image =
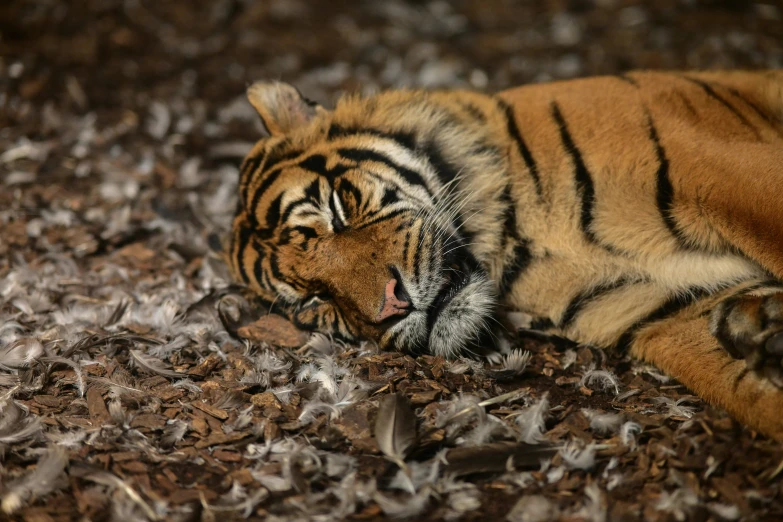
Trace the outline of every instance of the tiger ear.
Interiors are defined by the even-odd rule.
[[[310,122],[315,115],[324,110],[320,105],[303,97],[295,87],[286,83],[275,81],[271,82],[255,82],[247,90],[247,95],[251,104],[256,110],[261,118],[263,123],[270,135],[284,134],[292,130],[305,125]]]

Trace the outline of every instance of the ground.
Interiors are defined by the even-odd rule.
[[[742,427],[654,370],[617,355],[532,337],[515,340],[518,351],[498,365],[381,353],[369,345],[343,346],[306,334],[246,301],[242,289],[232,286],[217,251],[233,211],[239,160],[262,130],[242,94],[249,81],[273,78],[293,82],[309,97],[329,105],[340,92],[403,86],[458,87],[498,90],[515,84],[644,68],[783,67],[783,8],[778,1],[666,0],[651,3],[627,0],[303,2],[298,0],[120,1],[8,0],[0,10],[0,519],[25,520],[372,520],[406,516],[424,520],[781,520],[782,446]],[[398,419],[396,435],[374,428],[377,416]],[[380,450],[403,457],[407,475]],[[247,316],[260,321],[236,330]]]

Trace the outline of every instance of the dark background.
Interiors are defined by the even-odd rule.
[[[779,1],[703,0],[661,0],[646,2],[626,0],[477,0],[418,2],[393,0],[383,1],[226,0],[202,1],[87,0],[70,2],[47,0],[11,1],[0,6],[2,73],[4,88],[27,99],[64,101],[65,77],[76,77],[86,93],[90,108],[136,107],[153,97],[179,96],[206,100],[212,109],[241,92],[246,83],[259,78],[276,78],[294,82],[315,96],[329,99],[337,90],[366,90],[394,86],[470,86],[495,90],[527,82],[618,72],[636,68],[774,68],[783,66],[783,10]],[[8,79],[9,67],[19,61],[25,68],[19,79]]]

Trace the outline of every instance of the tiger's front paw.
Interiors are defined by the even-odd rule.
[[[778,387],[783,388],[783,291],[761,296],[747,295],[730,298],[722,302],[713,310],[710,324],[712,333],[733,357],[744,359],[749,369],[766,378]]]

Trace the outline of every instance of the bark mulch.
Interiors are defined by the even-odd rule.
[[[239,161],[262,131],[242,91],[255,78],[283,78],[327,105],[340,92],[416,85],[497,90],[520,83],[644,68],[783,67],[783,8],[776,2],[683,1],[638,2],[623,0],[512,2],[506,0],[335,2],[221,0],[180,2],[93,0],[73,2],[11,0],[0,5],[0,520],[376,520],[407,517],[420,520],[781,520],[782,446],[742,427],[655,370],[625,357],[530,334],[514,340],[515,350],[502,360],[481,362],[379,352],[370,344],[344,345],[301,331],[261,307],[231,282],[218,252],[234,209]]]

